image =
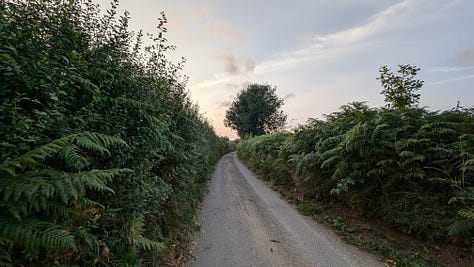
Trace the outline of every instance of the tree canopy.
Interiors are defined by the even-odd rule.
[[[276,93],[276,87],[266,84],[250,84],[247,88],[239,92],[238,94],[227,111],[224,122],[225,126],[237,131],[238,137],[243,137],[247,135],[253,135],[255,136],[273,132],[276,130],[281,129],[286,123],[287,115],[280,109],[284,104],[284,100],[278,97]]]
[[[379,71],[380,75],[377,79],[381,81],[383,89],[381,93],[385,96],[385,101],[388,107],[395,108],[403,108],[416,106],[419,102],[420,94],[415,93],[423,86],[423,81],[414,79],[420,69],[415,66],[407,65],[399,65],[398,75],[396,75],[386,66],[382,66]]]

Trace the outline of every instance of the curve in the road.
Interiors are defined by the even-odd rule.
[[[235,152],[224,156],[218,163],[210,184],[209,192],[204,202],[200,217],[201,231],[198,235],[196,247],[194,252],[195,258],[188,266],[341,266],[384,266],[371,256],[353,247],[344,244],[336,235],[307,217],[302,215],[259,180],[238,160]]]

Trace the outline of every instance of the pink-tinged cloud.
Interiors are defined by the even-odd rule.
[[[231,24],[218,19],[215,16],[211,6],[204,7],[195,7],[190,11],[195,22],[196,26],[200,27],[204,34],[230,45],[236,46],[240,44],[241,40],[242,31],[237,27]]]
[[[474,43],[473,45],[460,51],[454,58],[453,61],[454,64],[464,66],[473,66],[474,64]]]
[[[285,100],[285,101],[291,98],[293,98],[297,96],[293,93],[289,93],[287,94],[282,98]]]
[[[238,59],[232,54],[221,54],[217,56],[217,58],[223,65],[223,75],[231,75],[246,74],[251,73],[254,71],[255,67],[255,62],[250,58],[245,59],[247,60]]]
[[[219,61],[220,61],[223,63],[224,67],[224,72],[227,74],[233,75],[239,73],[239,70],[235,57],[232,55],[225,54],[223,55],[218,56]]]

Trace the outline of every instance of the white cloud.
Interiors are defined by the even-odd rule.
[[[474,70],[474,66],[464,67],[456,67],[448,66],[445,66],[441,67],[436,67],[428,69],[427,71],[432,72],[441,72],[443,73],[458,72],[472,70]]]
[[[278,59],[270,61],[257,65],[257,72],[263,73],[277,69],[290,67],[299,63],[310,61],[323,57],[339,55],[341,53],[348,53],[359,47],[365,47],[374,43],[370,38],[381,32],[388,31],[395,27],[401,27],[409,22],[407,18],[409,12],[413,12],[415,5],[419,5],[424,1],[405,0],[393,5],[382,11],[376,14],[365,24],[340,31],[323,35],[314,34],[312,38],[312,43],[308,46],[303,48],[282,53]]]
[[[449,83],[458,81],[465,80],[474,79],[474,74],[470,74],[472,75],[468,75],[452,78],[447,79],[433,82],[429,83],[426,84],[428,85],[436,85]]]
[[[233,76],[218,74],[216,78],[209,80],[205,80],[189,87],[191,90],[196,89],[198,89],[212,86],[224,83],[233,81],[237,79],[235,76]]]
[[[372,37],[380,33],[392,30],[397,27],[402,27],[410,23],[409,16],[417,11],[417,7],[422,7],[425,1],[415,0],[405,0],[391,6],[371,17],[367,23],[340,31],[331,33],[324,35],[313,34],[310,44],[305,47],[280,53],[276,55],[271,59],[253,65],[254,73],[258,75],[274,71],[293,67],[299,64],[324,58],[338,57],[342,54],[349,53],[361,48],[367,48],[376,44]],[[208,81],[202,81],[192,88],[200,88],[215,85],[234,80],[234,77],[224,74],[218,78]]]

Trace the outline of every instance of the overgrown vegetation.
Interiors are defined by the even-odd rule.
[[[191,102],[185,89],[186,78],[179,74],[184,61],[176,64],[167,60],[166,55],[174,49],[165,38],[167,20],[163,14],[159,19],[158,36],[150,35],[151,45],[143,47],[141,32],[134,34],[127,29],[129,18],[127,12],[121,16],[116,15],[118,1],[103,15],[92,1],[33,0],[29,1],[11,0],[0,2],[0,165],[0,266],[45,266],[49,265],[110,266],[164,265],[182,250],[191,230],[196,207],[201,199],[207,178],[217,158],[226,150],[227,140],[216,136],[213,130]]]
[[[296,129],[294,133],[280,133],[252,138],[238,143],[238,156],[259,175],[290,191],[296,192],[306,199],[312,199],[333,205],[344,205],[351,209],[360,211],[367,217],[374,218],[404,233],[421,239],[450,241],[456,241],[462,248],[459,253],[460,257],[471,254],[474,250],[474,110],[461,108],[440,112],[432,112],[415,106],[419,95],[415,100],[403,98],[387,108],[369,108],[366,104],[358,102],[343,105],[339,111],[326,116],[326,120],[312,120]],[[408,75],[413,82],[412,70]]]

